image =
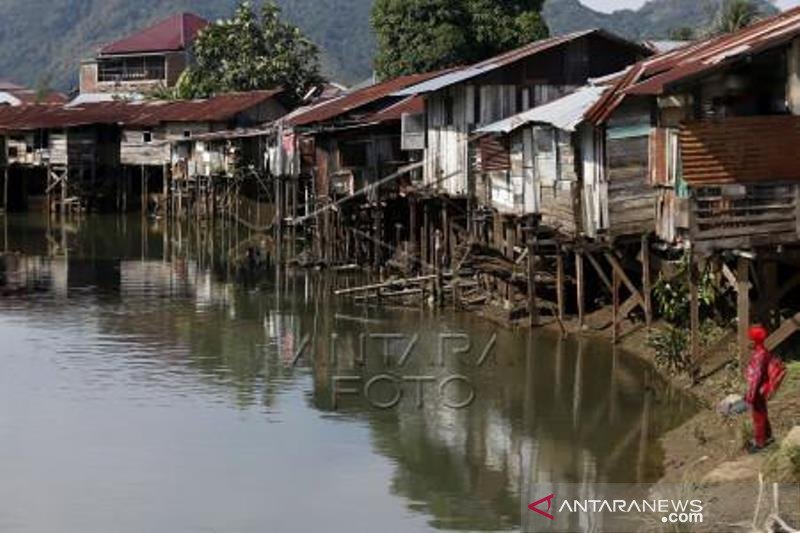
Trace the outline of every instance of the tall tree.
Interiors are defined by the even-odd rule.
[[[761,14],[759,6],[753,0],[723,0],[720,9],[718,18],[714,28],[714,33],[720,34],[729,33],[750,25],[756,21]]]
[[[175,95],[180,98],[206,97],[214,93],[266,89],[283,87],[299,98],[311,87],[321,81],[318,48],[296,27],[281,20],[281,12],[274,0],[265,0],[258,14],[249,1],[243,1],[236,10],[232,18],[213,24],[201,32],[194,44],[196,64],[187,70],[177,84]]]
[[[377,0],[373,8],[372,22],[377,39],[376,69],[380,77],[387,78],[475,62],[547,36],[549,32],[540,12],[544,0]]]

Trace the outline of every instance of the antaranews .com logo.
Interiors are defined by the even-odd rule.
[[[702,500],[690,497],[670,497],[650,494],[645,486],[623,485],[583,486],[571,485],[558,487],[551,487],[552,491],[532,492],[528,494],[542,495],[527,505],[528,517],[524,520],[529,526],[526,531],[563,531],[584,530],[586,524],[594,524],[593,531],[613,531],[618,533],[639,532],[645,525],[653,530],[662,528],[657,526],[691,525],[704,524],[706,508]]]

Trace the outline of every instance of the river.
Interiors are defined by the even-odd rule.
[[[647,364],[600,341],[499,329],[473,316],[452,311],[371,307],[332,296],[332,286],[355,282],[346,275],[275,269],[268,253],[249,254],[255,268],[240,259],[261,240],[218,224],[188,223],[173,226],[132,216],[93,216],[61,225],[36,215],[8,215],[0,240],[7,255],[7,287],[0,299],[0,532],[284,531],[426,531],[527,530],[531,518],[525,506],[537,497],[531,487],[543,484],[653,482],[662,472],[658,437],[687,418],[694,408],[688,398],[667,386]]]

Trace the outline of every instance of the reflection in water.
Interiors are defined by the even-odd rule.
[[[331,297],[333,286],[360,280],[274,269],[268,241],[216,223],[206,228],[193,223],[171,227],[133,217],[99,217],[58,227],[31,216],[11,219],[3,240],[10,255],[8,283],[29,292],[0,298],[0,402],[4,407],[0,420],[0,531],[171,530],[255,531],[452,530],[531,530],[534,526],[526,504],[540,497],[531,487],[583,484],[590,495],[590,482],[651,482],[659,477],[658,436],[685,418],[692,406],[651,373],[647,366],[599,342],[499,330],[471,317],[455,313],[364,307]],[[442,335],[469,333],[470,350],[459,353],[466,340]],[[476,397],[466,409],[450,407],[472,394]],[[376,408],[403,393],[392,409]]]

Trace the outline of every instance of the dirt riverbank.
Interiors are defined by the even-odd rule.
[[[706,523],[694,527],[693,531],[767,531],[765,524],[772,509],[772,481],[780,481],[780,516],[795,528],[800,527],[800,487],[790,471],[776,472],[773,459],[779,452],[781,444],[794,427],[800,426],[800,363],[789,364],[789,374],[781,390],[769,404],[770,416],[776,443],[761,453],[750,455],[743,449],[751,434],[750,414],[726,416],[717,412],[717,406],[728,394],[743,394],[745,384],[734,361],[735,346],[722,345],[703,363],[700,383],[694,383],[688,377],[675,375],[659,370],[670,382],[686,391],[696,399],[700,408],[696,415],[661,438],[664,454],[664,472],[658,487],[682,486],[682,490],[707,503]],[[641,328],[624,337],[619,345],[621,349],[655,364],[655,353],[648,345],[649,330]],[[608,331],[584,330],[581,334],[611,339]],[[753,526],[759,495],[760,479],[764,479],[764,494]],[[568,333],[578,333],[577,323],[567,323]],[[547,328],[562,329],[556,324],[548,324]],[[786,482],[794,482],[794,486],[786,486]]]

